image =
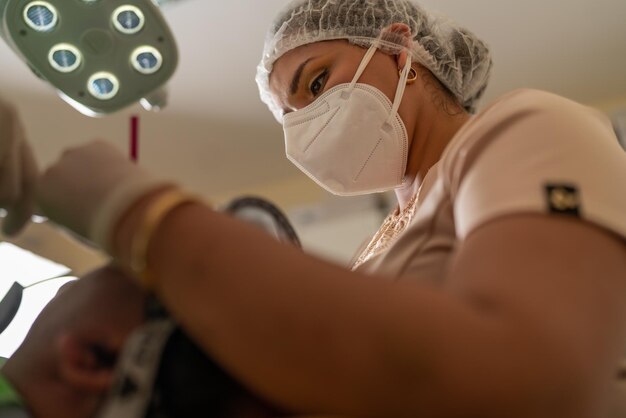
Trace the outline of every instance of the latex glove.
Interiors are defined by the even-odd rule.
[[[54,222],[65,227],[82,237],[94,243],[112,255],[111,241],[113,229],[125,213],[144,196],[169,184],[157,179],[131,161],[116,148],[104,141],[96,141],[86,145],[66,151],[59,160],[43,174],[37,191],[38,204],[44,215]]]
[[[2,227],[3,233],[10,236],[17,234],[26,224],[30,219],[34,211],[35,189],[39,174],[38,168],[32,151],[25,137],[24,130],[18,116],[17,110],[12,106],[0,100],[0,208],[8,212]]]

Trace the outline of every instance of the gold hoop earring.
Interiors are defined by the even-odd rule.
[[[417,80],[418,75],[416,70],[412,67],[411,67],[407,81],[407,85],[411,85],[415,83]]]

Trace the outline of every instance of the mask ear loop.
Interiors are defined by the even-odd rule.
[[[408,77],[410,73],[411,67],[412,62],[411,61],[410,55],[407,55],[407,61],[403,70],[400,78],[391,112],[387,123],[391,123],[391,121],[395,118],[401,104],[403,98],[407,83]]]
[[[356,74],[351,83],[349,89],[347,93],[347,98],[351,94],[355,87],[358,81],[369,64],[372,58],[376,52],[378,48],[378,44],[374,43],[369,49],[362,60],[360,65],[357,70]]]

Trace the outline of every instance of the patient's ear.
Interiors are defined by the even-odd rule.
[[[55,348],[58,352],[60,378],[67,384],[77,390],[91,392],[103,392],[109,390],[113,382],[114,374],[114,363],[107,361],[103,361],[102,356],[99,355],[97,346],[92,342],[78,336],[71,334],[64,334],[57,339]]]

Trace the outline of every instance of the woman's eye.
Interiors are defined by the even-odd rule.
[[[311,83],[310,87],[310,91],[314,97],[315,96],[316,96],[323,90],[327,75],[327,71],[325,71],[321,74]]]

